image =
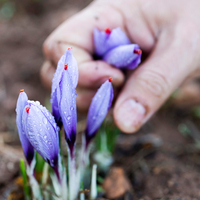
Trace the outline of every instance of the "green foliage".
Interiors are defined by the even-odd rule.
[[[36,162],[35,171],[39,173],[43,171],[43,169],[45,162],[43,158],[42,158],[38,152],[36,152]]]
[[[191,132],[189,128],[186,124],[182,123],[180,125],[179,123],[178,129],[181,134],[185,137],[188,137],[186,136],[190,135]]]
[[[98,133],[95,137],[95,146],[98,152],[99,151],[106,151],[106,150],[110,152],[111,154],[114,150],[116,141],[118,134],[119,136],[120,131],[116,126],[111,118],[107,118],[103,123],[101,127],[98,132]]]
[[[27,179],[26,170],[25,164],[23,159],[21,159],[20,162],[20,167],[21,173],[23,180],[23,184],[24,192],[26,200],[30,200],[30,192]]]

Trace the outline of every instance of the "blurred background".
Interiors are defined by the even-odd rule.
[[[191,200],[200,199],[200,108],[200,74],[196,73],[195,76],[191,77],[178,89],[174,93],[158,113],[137,133],[133,135],[126,135],[121,133],[117,141],[117,146],[114,152],[115,163],[104,184],[104,189],[107,193],[110,199],[119,199],[118,197],[123,196],[123,199],[142,199],[146,200],[157,199],[180,199]],[[40,78],[40,68],[44,60],[42,50],[42,45],[47,36],[60,24],[68,18],[89,4],[90,0],[21,0],[0,0],[0,199],[7,199],[8,193],[13,190],[13,184],[19,175],[19,160],[23,155],[20,145],[15,120],[15,111],[16,103],[20,89],[25,89],[30,100],[39,100],[44,106],[49,102],[50,92],[42,86]]]

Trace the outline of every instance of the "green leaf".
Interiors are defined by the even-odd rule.
[[[26,200],[30,200],[30,192],[27,179],[26,170],[25,164],[23,159],[20,159],[20,167],[21,173],[23,180],[23,186],[25,198]]]

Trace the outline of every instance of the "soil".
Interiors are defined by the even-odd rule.
[[[199,125],[199,120],[191,115],[191,106],[188,106],[187,100],[187,108],[176,108],[179,106],[172,106],[170,103],[166,106],[158,113],[137,133],[133,135],[126,135],[121,133],[118,139],[114,155],[115,161],[104,183],[104,188],[107,193],[107,197],[115,199],[138,199],[149,200],[153,199],[184,200],[195,200],[200,199],[200,150],[198,144],[200,138]],[[7,199],[9,192],[15,188],[13,185],[19,175],[18,161],[23,155],[20,145],[15,122],[15,108],[18,95],[20,89],[25,89],[30,99],[39,100],[43,105],[49,100],[50,92],[43,87],[40,81],[39,71],[44,60],[42,52],[42,45],[46,37],[61,23],[70,16],[77,12],[88,4],[89,0],[85,1],[77,0],[73,1],[61,0],[36,1],[30,0],[23,0],[21,1],[0,1],[0,8],[0,105],[1,109],[0,116],[0,199]],[[180,124],[185,125],[190,128],[187,136],[179,132]],[[12,16],[6,16],[2,11],[6,4],[12,11]]]

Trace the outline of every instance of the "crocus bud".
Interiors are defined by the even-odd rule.
[[[87,147],[92,138],[93,138],[100,127],[103,121],[106,116],[108,111],[111,106],[113,98],[113,91],[112,82],[111,84],[112,79],[111,78],[102,84],[93,98],[89,108],[89,112],[88,112],[86,129],[85,133],[86,141],[86,147]]]
[[[94,40],[95,52],[96,56],[108,63],[118,68],[120,68],[133,69],[137,67],[141,61],[141,53],[142,53],[137,44],[132,44],[124,32],[119,28],[118,28],[111,30],[107,28],[105,31],[99,31],[99,30],[95,28],[94,31]]]
[[[27,161],[29,165],[30,165],[33,159],[34,155],[34,149],[26,136],[26,135],[23,128],[23,122],[22,117],[25,106],[28,104],[28,98],[24,90],[21,90],[17,101],[16,110],[16,122],[18,130],[18,132],[22,147]]]
[[[58,165],[59,142],[58,128],[53,117],[50,112],[37,101],[36,102],[32,101],[28,101],[28,103],[23,110],[22,121],[23,128],[26,135],[31,144],[36,150],[43,158],[45,161],[49,163],[52,168],[56,168]]]
[[[110,50],[121,45],[124,45],[132,43],[130,41],[124,32],[123,32],[119,27],[112,30],[108,29],[108,28],[103,31],[99,31],[96,27],[94,30],[94,40],[95,52],[97,56],[101,57]]]
[[[127,45],[123,45],[115,48],[111,50],[106,54],[104,55],[103,60],[112,65],[113,65],[118,68],[122,68],[133,69],[137,67],[141,61],[141,50],[140,50],[138,45],[134,44],[131,44]]]
[[[78,70],[77,63],[75,59],[72,54],[72,50],[73,49],[69,48],[59,61],[58,64],[56,72],[54,76],[52,87],[51,99],[53,114],[56,118],[56,122],[61,121],[64,127],[66,140],[71,151],[71,155],[72,157],[76,136],[76,126],[77,122],[76,103],[76,91],[75,89],[77,85],[78,81]]]

